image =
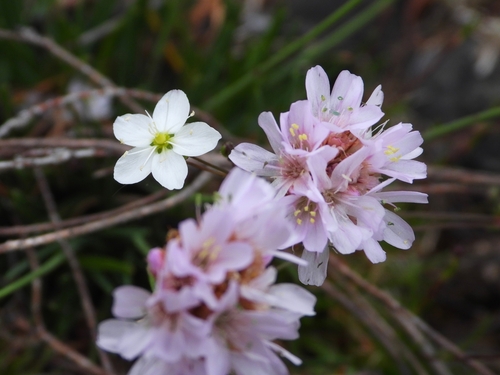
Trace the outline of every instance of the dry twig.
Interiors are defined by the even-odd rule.
[[[0,253],[18,250],[28,247],[33,247],[53,242],[62,239],[70,238],[98,231],[111,226],[140,218],[160,212],[176,205],[188,198],[212,178],[211,174],[207,172],[202,172],[191,184],[178,193],[162,201],[117,214],[111,217],[97,220],[78,226],[60,230],[37,236],[24,239],[11,240],[0,244]]]
[[[85,318],[89,329],[92,340],[95,342],[96,340],[97,321],[95,311],[85,279],[79,263],[69,242],[64,239],[59,239],[58,241],[69,264],[77,289],[82,305]],[[48,182],[41,168],[35,168],[34,173],[51,222],[59,229],[59,224],[61,220],[57,210],[56,204]],[[113,371],[110,359],[106,352],[98,348],[98,353],[104,368],[108,371]]]
[[[73,362],[80,368],[88,374],[99,375],[113,375],[113,374],[105,371],[91,362],[90,360],[77,352],[53,336],[46,330],[43,318],[41,306],[42,306],[42,282],[40,278],[35,278],[32,283],[31,307],[36,333],[38,338],[46,342],[54,351],[59,353]],[[35,252],[33,248],[27,248],[26,251],[31,270],[34,271],[38,270],[39,264]]]
[[[422,333],[424,333],[428,336],[435,342],[448,351],[467,366],[476,371],[477,374],[484,375],[494,375],[494,373],[481,363],[469,357],[465,354],[457,347],[443,336],[434,330],[412,313],[403,307],[392,297],[387,293],[377,288],[348,267],[348,266],[332,254],[329,259],[329,272],[336,272],[340,273],[356,285],[378,300],[383,303],[406,331],[421,347],[424,354],[429,360],[431,365],[440,373],[449,373],[446,369],[441,366],[442,362],[438,360],[435,355],[434,350]]]
[[[39,35],[35,30],[27,27],[23,27],[18,32],[14,32],[7,30],[0,29],[0,38],[9,39],[33,44],[45,49],[60,59],[76,69],[89,78],[93,82],[102,87],[117,87],[111,80],[100,73],[91,66],[87,64],[63,48],[50,38]],[[136,112],[141,112],[142,109],[136,102],[125,96],[120,96],[120,100],[126,105]]]

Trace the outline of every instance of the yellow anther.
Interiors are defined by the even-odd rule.
[[[399,151],[399,148],[394,147],[390,145],[389,144],[386,148],[388,149],[384,152],[386,155],[392,155]]]
[[[310,216],[315,217],[316,217],[316,213],[317,214],[315,211],[311,211],[313,212],[310,212]]]
[[[390,158],[390,161],[395,162],[399,161],[401,157],[402,156],[396,156],[398,157],[394,157]]]
[[[293,138],[294,136],[295,138],[295,132],[293,128],[291,127],[290,126],[289,130]]]
[[[215,242],[215,239],[212,237],[209,238],[203,242],[202,247],[203,249],[207,249],[211,247]]]
[[[307,135],[305,134],[300,134],[298,138],[302,141],[304,141],[308,139]]]
[[[297,217],[301,212],[301,210],[297,210],[294,212],[294,216]]]
[[[294,123],[290,126],[293,128],[297,130],[298,128],[299,130],[299,125],[298,125],[295,123]]]
[[[326,100],[326,97],[323,95],[321,95],[321,100],[324,101]]]
[[[315,219],[314,218],[310,218],[310,220],[309,220],[311,224],[314,224],[315,223]]]
[[[209,250],[205,248],[198,253],[198,258],[202,260],[206,259],[210,254]]]
[[[299,218],[298,217],[296,221],[298,225],[301,225],[302,224],[302,220]]]
[[[304,211],[308,212],[309,210],[309,206],[305,206],[304,209]]]

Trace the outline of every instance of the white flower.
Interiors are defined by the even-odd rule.
[[[190,108],[188,98],[182,90],[171,90],[163,96],[156,106],[152,116],[139,114],[128,114],[118,117],[113,125],[114,135],[120,142],[135,147],[128,151],[117,161],[114,171],[114,179],[123,184],[132,184],[141,181],[151,173],[156,180],[167,189],[182,189],[188,170],[184,156],[194,157],[204,154],[214,149],[221,137],[220,133],[203,122],[197,122],[185,124],[189,116]]]

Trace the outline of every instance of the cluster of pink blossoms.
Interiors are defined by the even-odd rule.
[[[231,171],[220,187],[216,201],[197,220],[189,219],[180,223],[178,231],[171,232],[166,247],[151,250],[148,256],[148,267],[156,282],[152,293],[134,286],[118,287],[114,293],[113,313],[117,318],[99,324],[98,345],[127,359],[139,358],[128,375],[252,375],[256,374],[285,375],[289,372],[279,356],[299,365],[300,360],[273,341],[297,339],[300,317],[314,315],[315,296],[295,284],[276,284],[276,269],[270,265],[274,257],[299,264],[299,279],[306,284],[321,285],[325,279],[330,246],[343,255],[363,250],[372,263],[383,262],[387,258],[379,242],[384,241],[400,249],[409,249],[415,239],[411,227],[394,212],[400,202],[427,203],[427,195],[418,192],[381,190],[396,180],[411,183],[426,176],[426,165],[413,159],[421,154],[422,136],[409,124],[401,123],[386,129],[384,124],[374,127],[383,116],[381,109],[383,94],[379,85],[366,103],[362,104],[363,84],[361,78],[346,71],[340,74],[331,91],[329,81],[323,69],[318,66],[309,70],[306,78],[307,100],[292,103],[289,112],[281,114],[279,127],[270,112],[263,112],[257,121],[267,135],[274,153],[252,144],[239,144],[228,157],[240,168]],[[187,172],[182,155],[199,155],[215,147],[220,134],[201,122],[184,125],[189,113],[189,103],[183,92],[177,90],[166,93],[151,116],[129,115],[119,117],[115,123],[115,133],[122,142],[136,147],[119,159],[115,171],[115,178],[122,183],[133,183],[143,179],[151,172],[166,188],[182,188]],[[305,247],[301,258],[282,250],[300,243]],[[271,178],[271,184],[255,176]]]
[[[426,165],[413,159],[422,153],[421,145],[423,141],[419,131],[413,131],[411,124],[401,123],[386,129],[385,124],[372,128],[383,116],[381,109],[383,98],[381,87],[377,87],[366,103],[362,103],[363,83],[360,77],[345,71],[341,72],[331,91],[328,78],[322,67],[316,66],[308,71],[306,79],[307,100],[299,101],[292,104],[289,111],[281,114],[279,128],[270,111],[260,114],[258,121],[268,138],[274,153],[252,144],[244,143],[237,146],[228,157],[239,167],[257,175],[271,178],[277,191],[277,196],[288,208],[287,218],[293,223],[297,242],[303,242],[304,250],[302,258],[308,262],[308,266],[299,266],[299,279],[306,284],[321,285],[326,277],[326,268],[330,246],[343,255],[363,250],[371,262],[376,263],[386,260],[386,254],[378,242],[382,240],[400,249],[410,249],[415,236],[410,226],[394,212],[396,202],[427,203],[427,195],[417,192],[381,190],[396,180],[412,183],[414,179],[426,178]]]
[[[219,190],[217,202],[206,210],[198,220],[189,219],[180,223],[178,231],[172,232],[165,248],[152,249],[148,256],[148,266],[156,282],[153,293],[134,286],[118,287],[114,293],[113,314],[118,318],[105,321],[99,325],[97,346],[130,360],[139,357],[128,375],[206,375],[289,374],[279,356],[283,356],[295,364],[300,364],[300,360],[272,341],[297,339],[300,317],[314,315],[315,296],[295,284],[276,284],[276,269],[269,265],[273,258],[277,257],[305,265],[303,260],[281,250],[298,241],[287,217],[286,207],[275,196],[275,189],[264,180],[236,168],[227,177]]]

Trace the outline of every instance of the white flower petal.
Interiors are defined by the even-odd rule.
[[[280,155],[282,147],[281,143],[283,142],[283,137],[280,132],[277,124],[271,112],[262,112],[258,118],[258,122],[259,126],[263,129],[266,134],[270,144],[272,148],[276,155]]]
[[[423,204],[428,203],[428,195],[424,193],[419,192],[407,191],[389,191],[376,193],[374,195],[376,198],[385,202],[394,203],[402,202],[415,203],[419,203]]]
[[[371,238],[365,241],[362,246],[365,253],[365,254],[370,261],[375,264],[377,263],[384,262],[386,259],[386,254],[384,250],[383,250],[378,242]]]
[[[306,266],[298,266],[298,272],[299,280],[306,285],[313,285],[318,286],[322,285],[326,277],[329,253],[328,244],[321,253],[311,252],[304,250],[302,255],[302,259],[306,260],[309,264]]]
[[[120,318],[131,319],[136,319],[144,316],[146,312],[145,309],[146,300],[152,295],[145,289],[130,285],[120,286],[113,291],[114,303],[113,301],[112,311],[113,315]]]
[[[286,309],[290,311],[296,312],[302,315],[312,316],[315,315],[314,306],[316,302],[316,297],[311,293],[305,289],[295,284],[287,283],[280,283],[282,284],[277,284],[270,287],[269,292],[272,295],[276,298],[276,303],[274,306]]]
[[[171,90],[165,94],[157,104],[152,115],[158,131],[173,134],[177,133],[179,130],[185,123],[189,115],[190,106],[189,101],[185,93],[180,90]]]
[[[152,124],[152,120],[147,116],[140,114],[127,114],[122,116],[117,117],[113,125],[113,131],[115,136],[121,143],[136,147],[145,147],[150,145],[154,137],[150,131]]]
[[[363,82],[362,78],[356,75],[352,74],[349,71],[345,70],[340,73],[335,82],[332,91],[330,101],[330,109],[342,109],[350,107],[357,108],[360,106],[363,93]]]
[[[204,122],[193,122],[185,125],[177,132],[171,142],[174,152],[180,155],[189,156],[198,156],[206,153],[214,149],[221,138],[221,134]]]
[[[405,182],[412,183],[414,179],[421,179],[426,178],[427,174],[427,167],[425,163],[420,162],[412,160],[399,160],[399,161],[391,163],[382,168],[381,172],[389,176],[394,177],[400,180]]]
[[[378,106],[380,107],[383,103],[384,98],[384,94],[382,90],[382,86],[380,85],[375,88],[375,89],[368,100],[367,99],[366,105],[373,105]]]
[[[127,375],[152,375],[163,374],[167,373],[167,365],[161,360],[157,358],[153,357],[147,357],[143,356],[137,360],[133,366],[130,370]]]
[[[125,184],[132,184],[141,181],[148,176],[151,172],[152,153],[155,153],[155,148],[150,146],[145,147],[136,147],[124,153],[117,162],[114,169],[114,179],[120,183]]]
[[[188,172],[187,164],[183,156],[179,155],[172,151],[165,151],[160,154],[155,154],[152,158],[152,163],[151,167],[153,176],[161,185],[170,190],[182,188]]]
[[[274,154],[256,145],[248,143],[242,143],[235,147],[230,153],[229,158],[236,166],[246,171],[255,173],[260,176],[264,176],[268,177],[280,175],[280,171],[277,166],[278,162],[278,157]],[[269,166],[274,166],[274,168],[269,168]]]
[[[386,210],[386,214],[384,218],[387,224],[387,225],[384,231],[384,241],[398,248],[406,250],[410,248],[412,244],[415,239],[414,233],[410,225],[403,220],[399,216],[388,210]]]
[[[129,359],[131,359],[140,354],[140,351],[144,349],[144,345],[141,346],[137,345],[136,339],[140,337],[144,337],[148,330],[135,322],[125,321],[110,319],[100,323],[98,327],[98,331],[96,343],[100,348],[113,353],[117,353]],[[133,348],[135,345],[135,349],[131,350],[131,346]]]
[[[98,347],[105,350],[113,353],[117,353],[118,347],[122,337],[131,326],[136,324],[132,322],[122,321],[114,319],[102,321],[98,326],[98,330],[96,343]]]
[[[308,70],[306,77],[306,86],[307,98],[311,103],[313,114],[317,117],[321,117],[322,113],[322,109],[328,105],[330,97],[330,85],[328,77],[325,72],[321,66],[316,66]]]
[[[293,354],[282,347],[272,342],[268,341],[264,343],[281,356],[287,359],[293,364],[297,366],[302,364],[302,360],[298,357],[294,355]]]

